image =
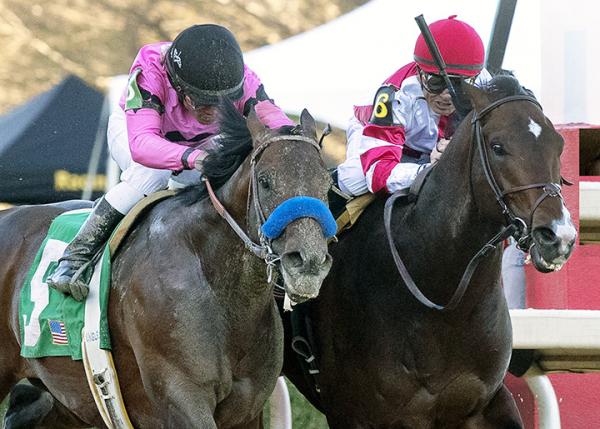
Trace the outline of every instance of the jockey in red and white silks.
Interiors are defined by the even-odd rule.
[[[338,184],[341,190],[350,195],[358,195],[368,192],[386,191],[390,193],[409,186],[413,182],[419,171],[429,164],[429,156],[440,141],[445,142],[449,139],[449,116],[455,111],[450,95],[426,46],[423,37],[419,36],[415,48],[415,61],[403,66],[387,79],[377,92],[372,106],[355,106],[347,131],[347,158],[338,168]],[[469,80],[477,85],[486,82],[492,77],[483,67],[484,52],[482,40],[471,26],[453,17],[431,23],[430,28],[447,66],[447,72],[452,79]]]

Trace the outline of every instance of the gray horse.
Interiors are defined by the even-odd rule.
[[[282,325],[273,300],[273,286],[267,282],[266,267],[216,211],[204,188],[189,189],[154,206],[132,231],[114,258],[110,296],[109,319],[115,362],[127,411],[135,428],[261,428],[260,417],[263,405],[273,390],[282,366]],[[14,387],[5,427],[104,427],[87,384],[82,363],[66,357],[21,359],[18,308],[20,288],[51,221],[65,209],[59,205],[17,207],[0,213],[0,306],[3,317],[0,323],[0,398],[4,398],[19,379],[28,378],[34,387],[21,384]],[[261,223],[284,202],[302,195],[322,205],[331,184],[316,140],[315,122],[305,110],[299,127],[270,130],[263,127],[252,112],[247,122],[232,109],[226,108],[222,122],[223,146],[205,161],[205,174],[216,190],[216,196],[252,242],[258,242]],[[269,244],[279,259],[288,295],[299,301],[316,296],[331,265],[323,223],[309,215],[286,222],[280,235]]]

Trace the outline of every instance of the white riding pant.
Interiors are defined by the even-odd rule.
[[[179,188],[200,183],[200,173],[195,170],[186,170],[174,177],[172,170],[166,170],[150,168],[133,161],[128,140],[125,113],[122,109],[118,108],[109,116],[107,137],[110,154],[122,171],[120,178],[121,182],[109,190],[105,195],[105,199],[118,211],[123,214],[127,214],[131,208],[145,196],[157,191],[169,188]]]
[[[359,149],[361,148],[360,141],[362,137],[363,126],[356,120],[350,119],[350,125],[346,131],[347,142],[346,151],[346,160],[337,167],[338,179],[338,185],[341,191],[347,194],[355,196],[361,195],[368,192],[367,180],[363,171]]]

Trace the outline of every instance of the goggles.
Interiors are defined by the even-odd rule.
[[[419,72],[422,86],[426,91],[432,94],[440,94],[448,88],[443,77],[439,74],[427,73],[423,71],[419,68]],[[448,75],[450,81],[454,87],[458,87],[464,82],[471,84],[475,82],[477,75],[473,76]]]
[[[209,107],[213,107],[216,105],[212,104],[203,103],[196,99],[194,97],[182,92],[178,93],[180,94],[184,101],[188,104],[191,109],[195,111],[199,111],[205,108]]]

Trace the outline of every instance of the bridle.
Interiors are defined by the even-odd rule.
[[[544,200],[549,197],[556,197],[562,200],[561,189],[561,184],[549,182],[545,183],[537,183],[513,187],[503,191],[499,186],[493,174],[490,164],[488,153],[486,148],[481,125],[481,119],[493,110],[503,104],[516,101],[526,101],[534,104],[541,109],[542,108],[535,98],[527,95],[513,95],[498,100],[492,103],[473,116],[472,122],[474,135],[484,173],[487,181],[495,195],[496,199],[500,206],[503,214],[506,218],[508,225],[513,225],[516,231],[511,235],[517,240],[517,244],[520,249],[527,252],[531,245],[532,240],[531,235],[531,228],[535,211]],[[514,214],[513,210],[508,205],[505,200],[505,196],[522,191],[541,188],[542,192],[532,207],[529,219],[529,223]]]
[[[498,107],[508,102],[525,101],[542,108],[535,98],[527,95],[513,95],[494,101],[479,112],[474,113],[471,123],[482,167],[487,181],[493,191],[506,219],[506,224],[503,229],[484,245],[470,260],[453,295],[445,306],[438,305],[427,298],[416,285],[405,266],[396,248],[392,234],[391,221],[394,202],[399,198],[407,195],[407,190],[401,190],[390,196],[386,202],[384,210],[384,221],[388,242],[398,271],[412,295],[422,304],[431,309],[442,311],[450,311],[457,307],[465,293],[471,278],[482,258],[494,250],[499,243],[512,236],[516,239],[520,249],[528,251],[532,243],[531,228],[535,211],[546,198],[550,197],[562,199],[560,184],[550,182],[546,183],[537,183],[513,187],[503,191],[494,176],[486,147],[481,125],[481,119]],[[529,217],[529,224],[524,220],[516,215],[506,202],[506,196],[515,193],[536,188],[542,188],[542,193],[535,202]],[[426,176],[417,179],[421,184]],[[569,184],[566,180],[561,177],[561,182]],[[426,174],[432,170],[428,169]]]
[[[253,206],[257,216],[258,243],[254,242],[244,230],[239,225],[219,200],[214,191],[207,177],[203,177],[210,199],[217,213],[224,219],[243,242],[246,248],[266,263],[267,275],[267,280],[268,284],[272,284],[275,280],[273,274],[281,257],[273,251],[271,244],[272,240],[263,233],[261,226],[265,224],[266,218],[258,197],[258,189],[256,173],[256,165],[263,152],[273,143],[284,140],[292,140],[307,143],[316,148],[318,152],[322,151],[319,145],[314,139],[300,135],[277,135],[269,138],[262,142],[253,150],[250,160],[250,178],[247,203],[246,208],[247,219],[250,219],[250,211]]]

